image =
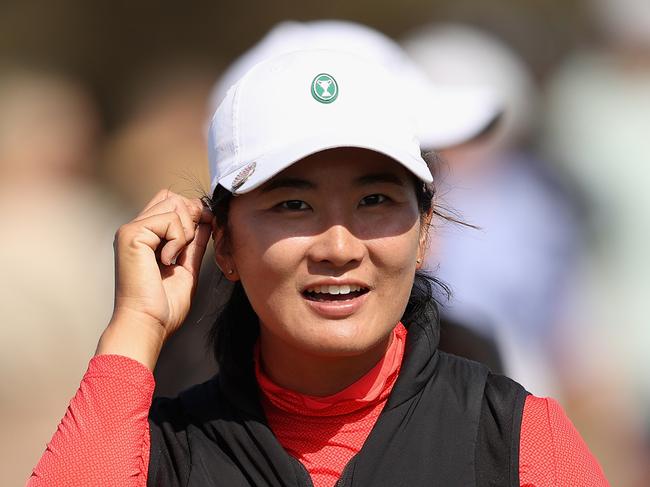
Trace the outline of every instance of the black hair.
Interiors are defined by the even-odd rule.
[[[252,349],[259,335],[259,320],[249,301],[242,284],[238,281],[231,285],[230,296],[217,312],[216,319],[209,332],[209,345],[220,368],[227,369],[237,368],[241,365],[242,357],[249,357]],[[450,291],[447,285],[426,271],[417,269],[408,302],[401,320],[407,326],[418,317],[425,316],[429,319],[437,321],[439,317],[439,305],[436,296],[450,297]],[[428,217],[431,212],[435,217],[463,225],[467,225],[436,204],[434,199],[435,191],[433,184],[425,184],[414,176],[413,180],[419,210],[423,225],[428,225]],[[212,212],[219,227],[227,229],[230,204],[233,197],[232,193],[218,184],[212,195],[203,197],[202,201]],[[441,164],[436,153],[422,154],[433,170]],[[226,281],[222,273],[219,277],[220,282]],[[433,332],[438,333],[438,326]]]

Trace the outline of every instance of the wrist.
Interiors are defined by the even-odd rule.
[[[165,339],[165,329],[161,324],[151,317],[142,313],[123,310],[116,310],[107,327],[100,338],[95,355],[109,354],[125,356],[134,359],[153,371]]]

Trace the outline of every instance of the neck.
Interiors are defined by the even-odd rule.
[[[328,396],[338,393],[358,380],[373,368],[384,356],[393,338],[393,333],[391,329],[391,333],[375,346],[359,354],[346,356],[328,355],[321,355],[316,352],[307,352],[303,350],[299,350],[262,331],[260,337],[260,346],[261,364],[265,373],[275,384],[286,389],[306,395],[315,396]]]

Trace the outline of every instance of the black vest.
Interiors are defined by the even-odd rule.
[[[524,402],[527,393],[520,385],[505,377],[492,374],[484,365],[438,351],[437,323],[425,325],[414,323],[409,326],[404,361],[397,381],[384,409],[359,453],[348,463],[337,486],[363,487],[472,486],[519,487],[519,437]],[[174,399],[157,399],[152,406],[150,417],[151,441],[148,487],[217,487],[270,486],[277,487],[312,486],[310,477],[300,462],[286,453],[270,429],[265,419],[253,371],[252,354],[237,373],[220,373],[211,380],[187,390]]]

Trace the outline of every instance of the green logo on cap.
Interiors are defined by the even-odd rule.
[[[336,100],[338,93],[338,85],[335,79],[330,75],[325,73],[321,73],[314,78],[311,84],[311,92],[313,97],[319,102],[327,104],[331,103]]]

